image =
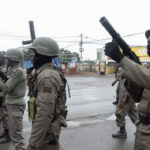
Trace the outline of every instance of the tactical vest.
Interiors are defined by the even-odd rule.
[[[59,94],[58,92],[58,96],[55,106],[55,110],[54,114],[53,121],[57,119],[58,119],[59,116],[63,116],[65,119],[67,115],[67,109],[66,102],[67,98],[66,93],[66,87],[67,81],[62,71],[62,70],[55,66],[51,66],[47,67],[47,68],[56,70],[59,74],[62,82],[63,84],[63,86],[61,88]],[[36,105],[37,91],[34,91],[34,82],[37,76],[37,75],[36,73],[34,79],[32,79],[32,83],[31,85],[32,87],[28,89],[32,90],[28,92],[31,93],[30,98],[28,102],[28,110],[29,120],[33,123],[35,118],[36,112]],[[42,69],[41,71],[43,71]]]

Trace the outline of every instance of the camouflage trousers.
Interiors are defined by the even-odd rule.
[[[39,147],[37,147],[37,150],[60,150],[60,146],[61,147],[59,143],[59,138],[61,130],[61,126],[58,120],[55,120],[51,125],[44,140],[42,144],[39,145]]]
[[[23,134],[23,117],[25,109],[25,105],[7,105],[8,113],[8,122],[9,132],[13,146],[15,147],[15,150],[25,150],[25,143],[24,143],[25,141],[22,134]]]
[[[119,93],[120,87],[120,83],[118,83],[116,90],[116,98],[119,99]]]
[[[125,117],[128,115],[133,123],[135,123],[137,119],[137,115],[138,117],[136,107],[134,100],[130,99],[130,101],[122,107],[120,107],[120,104],[123,102],[119,101],[118,105],[117,103],[116,113],[115,111],[116,119],[116,123],[118,127],[125,127]]]
[[[144,133],[138,130],[138,126],[137,128],[136,135],[135,139],[134,150],[150,150],[150,133]]]
[[[0,124],[1,124],[3,129],[6,130],[8,130],[8,113],[6,105],[2,104],[4,105],[0,106]]]
[[[60,150],[59,145],[60,144],[42,144],[35,150]]]

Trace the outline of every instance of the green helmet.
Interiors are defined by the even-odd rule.
[[[8,49],[6,52],[6,53],[5,57],[8,58],[13,61],[19,62],[23,60],[24,56],[22,52],[18,49],[17,48],[15,49]]]
[[[54,57],[58,56],[59,47],[57,43],[53,39],[46,37],[38,37],[40,38],[36,38],[33,42],[31,46],[32,47],[28,47],[31,49],[35,49],[37,53],[42,55]]]

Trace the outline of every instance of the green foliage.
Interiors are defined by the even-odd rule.
[[[75,58],[73,57],[77,58],[77,61],[80,61],[79,54],[76,52],[71,53],[69,50],[61,49],[59,51],[59,59],[60,57],[62,62],[67,62],[65,63],[71,62],[72,58]],[[24,51],[24,60],[27,61],[31,61],[31,58],[32,50],[26,50],[28,51]]]
[[[96,64],[96,61],[92,60],[86,60],[82,62],[85,63],[92,65]]]
[[[71,53],[69,50],[61,49],[59,51],[59,58],[60,58],[62,62],[67,62],[65,63],[71,62],[72,58],[76,57],[78,61],[80,61],[79,54],[75,52]]]

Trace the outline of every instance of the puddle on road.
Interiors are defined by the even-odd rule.
[[[81,123],[76,121],[67,121],[68,127],[76,127],[80,126]]]
[[[106,120],[110,120],[111,121],[116,120],[116,118],[115,114],[113,114],[107,118],[106,119]]]

